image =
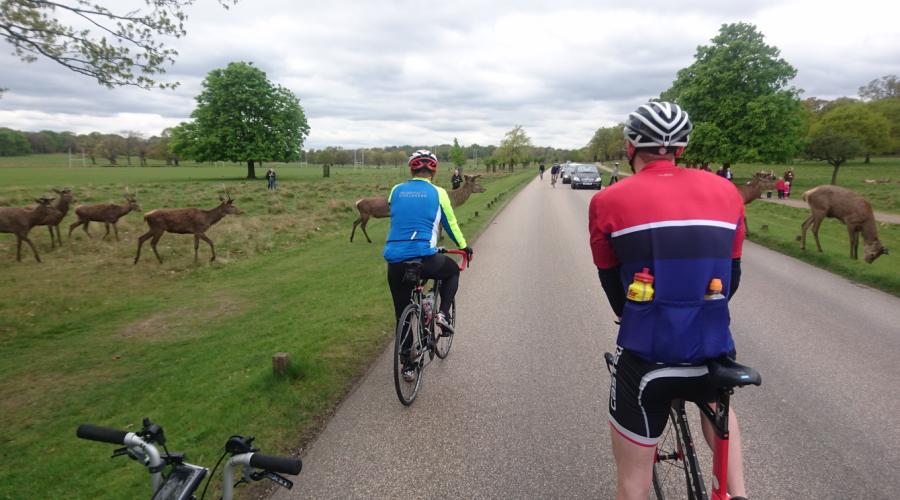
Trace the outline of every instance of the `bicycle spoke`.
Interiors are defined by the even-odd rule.
[[[402,312],[395,335],[394,358],[394,372],[395,388],[401,403],[407,406],[413,403],[421,384],[423,352],[415,339],[419,334],[419,319],[418,308],[411,304]],[[414,376],[408,381],[404,376],[404,368],[411,365],[414,367]]]

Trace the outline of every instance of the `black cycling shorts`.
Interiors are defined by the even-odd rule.
[[[630,441],[642,446],[655,446],[665,427],[669,416],[672,399],[680,399],[697,402],[712,402],[716,400],[716,390],[708,382],[708,368],[704,365],[692,366],[651,363],[617,346],[613,367],[611,367],[611,380],[609,406],[610,412],[609,421],[613,429]]]

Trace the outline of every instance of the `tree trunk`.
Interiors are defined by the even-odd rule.
[[[253,160],[247,160],[247,169],[248,167],[247,175],[247,179],[256,179],[255,170],[255,161]]]
[[[323,178],[329,178],[330,176],[330,165],[328,164],[323,164]]]
[[[831,185],[836,185],[836,182],[839,169],[842,162],[832,163],[833,167],[833,172],[831,180]]]
[[[866,153],[864,163],[866,164],[870,164],[870,153]]]

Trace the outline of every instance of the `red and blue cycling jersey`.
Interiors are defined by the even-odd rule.
[[[636,174],[600,192],[592,199],[589,210],[589,231],[594,262],[599,270],[618,268],[622,287],[626,290],[637,272],[647,267],[654,278],[654,295],[652,300],[644,302],[625,301],[617,344],[650,362],[697,364],[734,351],[727,300],[704,300],[711,279],[720,278],[726,295],[730,287],[732,260],[740,258],[744,233],[744,205],[736,188],[727,180],[700,170],[679,168],[670,161],[656,161],[647,165]]]

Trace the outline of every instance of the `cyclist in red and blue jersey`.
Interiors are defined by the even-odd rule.
[[[388,264],[388,282],[393,299],[397,321],[409,301],[414,284],[403,280],[406,267],[402,262],[416,259],[421,260],[420,277],[440,280],[440,310],[434,320],[444,332],[452,334],[453,330],[448,318],[458,287],[460,271],[455,261],[448,256],[438,253],[437,243],[439,227],[443,226],[445,231],[458,247],[466,251],[470,260],[474,251],[468,246],[458,224],[447,191],[431,183],[438,167],[438,159],[429,150],[418,150],[410,156],[408,163],[413,178],[408,181],[394,186],[388,198],[391,224],[383,254]]]
[[[603,288],[620,324],[610,390],[610,418],[612,448],[617,463],[618,499],[647,499],[650,488],[655,447],[665,427],[673,398],[705,403],[715,400],[715,391],[708,385],[706,361],[725,356],[734,357],[735,349],[729,326],[728,300],[736,292],[740,278],[740,261],[744,231],[744,206],[738,192],[728,180],[698,170],[679,168],[674,163],[687,145],[692,126],[687,113],[674,103],[652,102],[641,106],[629,115],[624,130],[629,162],[635,175],[618,182],[595,195],[589,207],[589,226],[592,254]],[[731,410],[728,485],[733,499],[746,495],[743,479],[740,435],[735,415]],[[646,277],[652,275],[653,296],[635,294],[630,301],[626,292],[634,279]],[[723,284],[723,294],[707,293],[714,279]],[[712,436],[707,420],[702,418],[705,436]]]

